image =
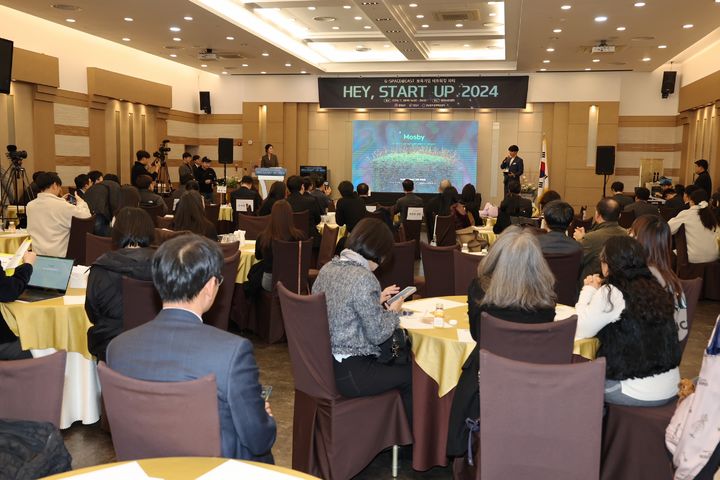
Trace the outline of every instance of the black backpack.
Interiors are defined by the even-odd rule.
[[[21,420],[0,420],[0,480],[11,479],[33,479],[64,472],[71,470],[71,456],[66,448],[61,434],[58,429],[50,423]]]

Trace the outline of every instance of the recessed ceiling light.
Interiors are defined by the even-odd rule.
[[[563,10],[569,10],[573,7],[570,5],[562,5],[561,8]]]
[[[234,40],[235,38],[236,37],[230,36],[226,36],[226,40]]]
[[[423,24],[422,23],[421,28],[429,28],[429,25],[427,24]]]
[[[291,63],[287,63],[286,62],[285,67],[291,67],[292,66]]]
[[[360,16],[356,16],[355,15],[354,20],[362,20],[362,17]]]
[[[470,47],[470,44],[464,44],[463,47],[468,48]]]
[[[646,62],[648,62],[652,59],[649,57],[645,57],[641,59],[643,60],[641,61]]]
[[[129,17],[124,17],[124,21],[129,22],[133,22],[134,20],[133,18]]]
[[[587,71],[591,71],[591,68],[586,68],[583,70]]]
[[[248,67],[248,64],[243,63],[241,66],[244,67]]]
[[[76,20],[71,18],[67,18],[66,21],[66,22],[71,23],[75,23],[76,21]]]
[[[416,3],[411,3],[410,2],[409,7],[414,8],[418,6]]]
[[[183,40],[179,37],[173,37],[173,39],[172,40],[176,42],[179,42]]]
[[[368,25],[366,25],[365,24],[364,29],[371,29],[372,27]]]
[[[542,61],[544,62],[542,63],[549,64],[550,62],[550,60],[546,59]]]
[[[658,45],[658,49],[666,49],[667,47],[667,45]]]
[[[633,6],[638,7],[643,7],[647,4],[644,2],[637,2],[633,4],[635,5]]]
[[[495,17],[497,14],[493,12],[494,13],[489,13],[490,18],[491,17]]]
[[[122,40],[122,41],[127,42],[131,41],[131,39],[127,37],[123,37]]]
[[[338,26],[333,26],[332,29],[334,30],[338,30],[341,28]]]
[[[264,71],[259,72],[264,75],[265,74],[267,73]]]
[[[546,68],[542,68],[541,67],[540,71],[544,72],[548,70]]]
[[[555,50],[554,48],[550,47],[545,50],[548,52],[554,52]]]
[[[455,26],[455,27],[460,28],[462,28],[464,25],[461,23],[457,23]]]
[[[193,19],[193,17],[191,16],[186,16],[182,18],[187,21],[192,21]]]
[[[694,25],[692,24],[684,24],[682,28],[686,29],[690,29],[694,27]]]
[[[181,28],[174,26],[173,26],[169,28],[170,31],[175,32],[180,32],[181,30]]]
[[[390,45],[388,44],[384,44],[383,47],[386,48],[390,48]]]
[[[620,26],[615,29],[618,31],[625,31],[626,29],[626,27],[622,26]]]
[[[307,9],[311,11],[317,10],[316,9],[316,7],[312,6],[307,7]]]
[[[558,28],[554,29],[553,28],[553,33],[561,33],[562,31],[562,29]]]
[[[200,66],[203,68],[207,68],[207,64],[201,64]]]
[[[598,16],[594,18],[595,22],[603,22],[607,21],[608,17],[606,16]]]
[[[417,17],[415,18],[419,19],[423,19],[424,17],[424,15],[420,14],[415,16]]]
[[[169,56],[173,58],[176,58],[177,56],[177,54],[170,54]]]
[[[264,51],[261,55],[265,57],[268,57],[269,55],[269,53],[265,52]]]
[[[599,63],[600,61],[600,59],[596,59],[598,58],[594,59],[591,61],[594,63]]]
[[[223,71],[222,73],[223,75],[227,75],[229,73],[227,71]]]
[[[346,9],[350,9],[353,8],[349,5],[344,5],[343,8]]]

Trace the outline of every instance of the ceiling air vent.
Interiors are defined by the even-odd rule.
[[[218,57],[221,59],[226,60],[237,59],[241,60],[249,58],[248,57],[238,52],[216,52]]]
[[[464,21],[474,21],[479,19],[479,13],[475,10],[467,10],[463,11],[453,11],[435,12],[434,15],[435,19],[439,21],[453,22]]]

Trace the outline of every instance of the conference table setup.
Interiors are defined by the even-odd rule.
[[[477,345],[470,332],[467,296],[444,296],[405,302],[402,309],[413,313],[401,317],[401,327],[407,330],[411,339],[413,362],[412,368],[414,413],[413,420],[413,433],[414,437],[412,466],[414,470],[424,471],[436,466],[444,466],[448,464],[446,453],[446,442],[450,412],[455,390],[461,375],[463,365]],[[591,360],[596,357],[599,343],[596,338],[575,340],[574,353]],[[555,320],[563,320],[575,314],[575,308],[564,305],[557,305]],[[433,313],[439,304],[444,308],[444,327],[433,327]]]
[[[19,247],[25,239],[29,238],[29,235],[25,229],[16,229],[15,231],[11,231],[7,230],[3,231],[0,231],[0,252],[15,252]]]

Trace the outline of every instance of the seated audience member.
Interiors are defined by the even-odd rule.
[[[508,183],[508,192],[505,198],[501,203],[499,208],[497,221],[493,228],[494,233],[498,234],[503,232],[512,222],[512,217],[522,217],[531,218],[533,209],[532,202],[528,199],[524,198],[520,195],[521,189],[520,183],[516,180],[510,180]]]
[[[544,211],[545,206],[549,203],[556,200],[561,200],[561,196],[557,191],[551,190],[546,190],[542,195],[538,201],[538,207],[541,212]]]
[[[658,180],[658,184],[660,188],[660,192],[654,195],[660,198],[665,198],[666,194],[670,192],[674,192],[674,190],[671,179],[663,176]]]
[[[80,198],[76,198],[77,205],[69,204],[69,193],[60,198],[61,188],[61,180],[55,172],[45,172],[38,176],[37,183],[40,192],[37,197],[28,204],[26,209],[28,221],[27,228],[32,240],[33,250],[38,255],[65,257],[68,246],[72,217],[89,218],[91,214],[87,204]]]
[[[428,242],[432,241],[434,237],[434,232],[435,218],[440,212],[442,208],[442,194],[445,189],[452,186],[451,182],[447,178],[440,181],[438,188],[438,194],[425,203],[424,212],[424,216],[427,227]]]
[[[78,197],[85,200],[85,193],[92,185],[90,178],[87,174],[80,174],[74,178],[74,183],[76,188],[75,191],[74,196]]]
[[[611,186],[611,190],[614,195],[611,197],[620,205],[620,209],[623,210],[627,206],[633,203],[633,200],[630,196],[624,195],[624,184],[618,181],[614,181]]]
[[[252,188],[253,184],[252,177],[245,175],[241,179],[239,188],[232,192],[230,196],[232,208],[234,212],[237,212],[237,200],[241,199],[244,200],[250,200],[253,202],[252,207],[252,212],[246,212],[256,215],[261,207],[262,199],[258,192]]]
[[[691,194],[689,199],[690,209],[682,211],[668,222],[672,234],[676,233],[681,225],[685,225],[685,234],[687,243],[688,257],[690,263],[701,263],[712,262],[718,259],[718,221],[708,203],[708,196],[703,189],[697,188]]]
[[[716,217],[720,222],[720,190],[714,193],[710,201],[710,206],[712,210]]]
[[[480,344],[480,325],[482,312],[507,321],[521,323],[545,323],[554,321],[556,300],[554,289],[555,278],[544,259],[536,236],[518,226],[510,226],[497,239],[479,265],[477,278],[472,281],[468,289],[468,312],[471,336]],[[476,419],[480,416],[478,387],[479,349],[477,345],[464,365],[451,407],[447,452],[449,456],[461,456],[466,452],[468,431],[465,422],[466,418]]]
[[[583,249],[583,254],[580,277],[581,280],[590,275],[600,273],[600,263],[599,256],[606,241],[610,238],[616,236],[627,236],[627,231],[619,226],[617,221],[620,213],[620,206],[614,198],[602,198],[597,205],[593,220],[595,225],[586,233],[584,227],[577,227],[574,232],[574,237],[581,245]]]
[[[678,338],[681,342],[688,334],[687,311],[687,304],[680,280],[672,268],[671,255],[670,257],[672,239],[669,226],[662,218],[652,215],[644,215],[635,220],[630,229],[630,236],[635,238],[643,247],[646,255],[648,268],[655,278],[673,297],[675,305],[674,319],[678,329]]]
[[[15,269],[13,275],[9,276],[5,273],[4,269],[0,267],[0,302],[12,302],[18,299],[24,290],[31,277],[36,256],[34,252],[27,251],[23,257],[23,263]],[[28,359],[32,358],[31,351],[23,351],[18,337],[11,330],[0,312],[0,361],[11,360]]]
[[[474,219],[467,211],[461,202],[460,197],[455,187],[450,186],[443,191],[441,199],[441,209],[438,215],[451,215],[454,221],[455,229],[458,230],[466,228],[473,225]]]
[[[154,224],[149,214],[141,208],[125,207],[118,212],[111,233],[114,250],[104,254],[95,261],[91,267],[88,279],[85,304],[85,310],[92,325],[88,330],[88,350],[101,361],[105,361],[108,343],[123,331],[123,299],[122,280],[123,276],[138,280],[151,281],[151,261],[155,250],[149,247],[154,238]]]
[[[707,160],[701,159],[694,162],[695,166],[695,174],[697,175],[694,182],[695,186],[705,191],[708,198],[712,195],[712,180],[708,170],[709,165]]]
[[[217,233],[216,228],[213,222],[207,219],[203,203],[203,199],[197,191],[187,191],[180,199],[177,205],[173,220],[173,230],[180,231],[186,230],[206,237],[212,240],[217,240]]]
[[[369,186],[365,183],[359,183],[356,188],[358,196],[363,202],[366,206],[374,203],[370,196]]]
[[[677,213],[685,208],[685,203],[683,199],[685,188],[682,184],[678,184],[672,189],[666,190],[664,193],[664,197],[666,201],[664,206],[673,210],[673,216],[677,215]]]
[[[261,282],[262,288],[267,291],[272,291],[273,256],[272,245],[273,240],[290,241],[297,241],[306,239],[304,234],[294,226],[292,209],[286,200],[278,200],[273,205],[270,220],[267,226],[258,236],[255,246],[255,253],[256,259],[262,261],[262,270],[263,274]]]
[[[136,179],[136,183],[140,196],[140,206],[145,207],[150,207],[161,206],[161,216],[167,215],[167,205],[162,197],[151,190],[154,188],[154,181],[149,175],[141,175]]]
[[[351,232],[358,222],[366,216],[367,211],[363,202],[358,198],[353,189],[352,183],[348,181],[343,181],[338,186],[338,190],[342,197],[337,201],[336,212],[336,222],[338,226],[346,225],[347,233]]]
[[[159,161],[156,159],[151,161],[151,155],[146,151],[140,150],[136,152],[136,161],[131,170],[131,184],[139,188],[137,181],[138,177],[145,175],[149,176],[154,180],[158,179]]]
[[[289,192],[287,200],[294,212],[299,212],[308,211],[309,215],[308,222],[309,222],[308,229],[310,235],[316,239],[316,246],[319,245],[319,240],[320,236],[317,227],[321,220],[321,212],[319,204],[315,199],[304,195],[304,189],[301,177],[295,175],[288,178],[287,183],[287,188]]]
[[[414,193],[414,182],[409,179],[404,179],[402,185],[404,195],[398,199],[392,209],[392,215],[399,214],[400,216],[400,223],[406,220],[407,216],[408,207],[423,207],[423,199]]]
[[[394,285],[382,290],[373,271],[391,257],[393,245],[392,231],[379,219],[367,218],[360,221],[348,238],[344,250],[330,262],[323,266],[312,288],[312,294],[325,293],[327,305],[331,345],[336,385],[340,394],[348,398],[375,395],[394,389],[399,389],[409,421],[412,425],[412,373],[410,364],[387,364],[377,361],[381,350],[379,346],[391,337],[395,329],[399,327],[399,313],[403,302],[399,300],[390,304],[387,310],[382,305],[400,289]]]
[[[311,179],[311,186],[310,195],[317,199],[321,209],[322,214],[326,214],[333,202],[330,196],[332,192],[331,187],[323,181],[322,177],[315,175]]]
[[[200,189],[200,194],[205,198],[203,199],[211,204],[215,203],[214,199],[213,188],[217,182],[217,175],[213,168],[211,168],[211,160],[207,157],[203,157],[201,163],[201,168],[196,179],[198,181]]]
[[[40,191],[37,185],[37,179],[40,174],[45,173],[44,171],[35,171],[32,176],[32,182],[26,187],[21,200],[21,205],[25,205],[37,197],[37,195]]]
[[[548,233],[543,235],[539,235],[538,239],[541,249],[544,254],[570,254],[582,249],[581,245],[573,239],[567,236],[567,230],[574,217],[574,210],[572,206],[566,202],[559,200],[555,200],[546,204],[543,210],[543,214],[546,228]]]
[[[277,201],[286,199],[287,195],[286,183],[277,181],[271,185],[267,196],[263,202],[258,213],[259,216],[263,216],[271,214],[273,204]]]
[[[650,196],[650,191],[644,187],[635,187],[635,201],[632,203],[624,207],[624,212],[634,212],[636,217],[636,218],[643,215],[659,215],[658,207],[652,204],[648,203]]]
[[[88,174],[92,180],[95,176],[94,184],[87,191],[84,198],[91,211],[96,217],[94,233],[101,236],[110,236],[110,224],[116,212],[118,211],[120,202],[120,186],[116,176],[110,174],[104,177],[100,171],[93,171]]]
[[[237,335],[203,324],[202,315],[211,308],[223,279],[222,275],[223,255],[217,243],[196,235],[188,235],[167,240],[157,251],[152,260],[152,279],[163,303],[163,310],[150,322],[123,333],[110,342],[107,351],[107,365],[120,374],[146,381],[165,382],[187,381],[214,374],[216,380],[221,439],[221,457],[273,463],[271,449],[276,437],[276,426],[268,403],[263,401],[251,342]]]
[[[465,208],[468,214],[472,215],[474,224],[478,226],[482,225],[482,220],[480,216],[480,207],[482,203],[482,196],[476,192],[475,186],[469,183],[464,186],[460,195],[460,201]]]
[[[578,319],[576,338],[588,338],[597,336],[600,341],[598,356],[606,359],[605,399],[606,403],[634,406],[657,406],[666,404],[676,399],[680,377],[678,366],[681,359],[681,351],[674,317],[675,303],[671,294],[659,284],[647,267],[644,249],[635,239],[626,236],[608,238],[600,256],[603,279],[598,274],[586,276],[576,308]]]

